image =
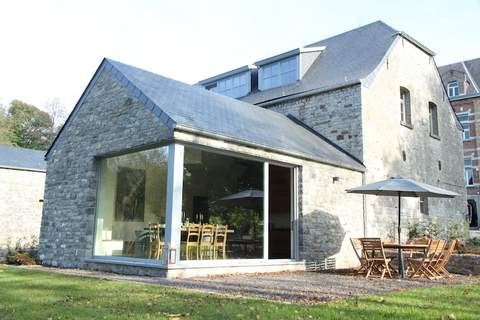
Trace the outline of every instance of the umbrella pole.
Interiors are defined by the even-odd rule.
[[[398,245],[399,243],[398,254],[399,264],[398,268],[400,278],[404,278],[405,277],[404,272],[404,266],[403,253],[401,247],[400,249],[401,239],[401,194],[399,191],[398,198]]]

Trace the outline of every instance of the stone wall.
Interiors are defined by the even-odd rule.
[[[293,115],[317,131],[355,156],[359,159],[363,158],[362,149],[363,142],[362,131],[361,98],[361,90],[360,85],[352,86],[306,97],[287,101],[281,103],[268,105],[267,108],[284,114],[291,114]]]
[[[467,275],[480,275],[480,255],[466,254],[453,254],[447,266],[447,270],[452,273]]]
[[[408,41],[399,38],[394,44],[385,60],[371,77],[365,80],[362,88],[363,144],[364,163],[367,167],[366,184],[398,175],[411,178],[449,190],[456,192],[461,195],[453,199],[428,199],[429,215],[420,214],[419,198],[402,199],[403,228],[406,234],[409,220],[435,219],[443,232],[452,222],[460,223],[465,215],[466,207],[463,166],[462,133],[459,127],[445,92],[433,59]],[[398,201],[391,197],[367,197],[368,234],[384,236],[394,233]],[[399,96],[401,87],[407,88],[410,92],[412,127],[408,127],[401,124]],[[439,128],[439,138],[430,136],[429,101],[437,104]]]
[[[45,173],[41,172],[0,168],[0,224],[1,228],[0,235],[0,261],[6,252],[7,244],[15,245],[16,242],[20,240],[22,245],[29,243],[33,240],[37,242],[39,236],[41,219],[43,194],[44,194]]]
[[[93,248],[94,219],[96,202],[97,166],[96,156],[108,153],[116,153],[161,143],[170,136],[168,130],[152,112],[147,109],[107,71],[103,71],[76,114],[65,128],[48,160],[43,213],[39,253],[42,263],[55,266],[68,267],[82,267],[85,259],[92,256]]]

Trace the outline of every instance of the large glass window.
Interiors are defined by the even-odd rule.
[[[210,84],[204,87],[207,89],[230,97],[237,98],[245,96],[249,93],[251,89],[250,82],[250,70],[239,74],[233,75]]]
[[[162,255],[165,224],[166,191],[168,147],[153,149],[99,160],[100,170],[97,208],[96,227],[95,255],[102,256],[121,256],[151,259],[161,259]]]
[[[184,159],[182,235],[181,244],[181,260],[238,259],[263,258],[263,163],[211,152],[186,146]]]
[[[265,65],[260,67],[259,72],[259,90],[265,90],[281,86],[295,82],[299,79],[298,55],[283,60]]]

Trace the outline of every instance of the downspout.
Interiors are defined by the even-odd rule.
[[[366,199],[366,195],[364,194],[362,194],[362,201],[363,227],[363,233],[364,237],[367,237],[367,214]],[[362,185],[365,185],[366,183],[366,175],[364,171],[362,174]]]

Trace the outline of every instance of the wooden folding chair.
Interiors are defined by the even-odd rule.
[[[363,252],[363,256],[365,259],[367,264],[367,268],[366,278],[376,273],[380,274],[380,278],[383,279],[386,273],[391,279],[392,275],[389,265],[392,259],[386,257],[382,242],[380,238],[359,238],[362,244]]]
[[[441,276],[434,268],[442,254],[445,247],[446,241],[444,240],[432,240],[427,250],[422,258],[408,258],[407,263],[409,267],[413,271],[410,277],[422,277],[424,276],[431,280],[439,279]]]
[[[360,263],[360,267],[357,271],[357,273],[366,273],[368,269],[368,265],[366,260],[363,256],[363,249],[362,242],[357,238],[350,238],[350,241],[352,245],[354,251]]]
[[[446,277],[451,278],[452,276],[448,271],[446,268],[458,242],[458,240],[454,239],[447,248],[447,246],[444,247],[448,249],[443,250],[443,252],[441,256],[438,260],[434,267],[437,273],[441,275]]]

